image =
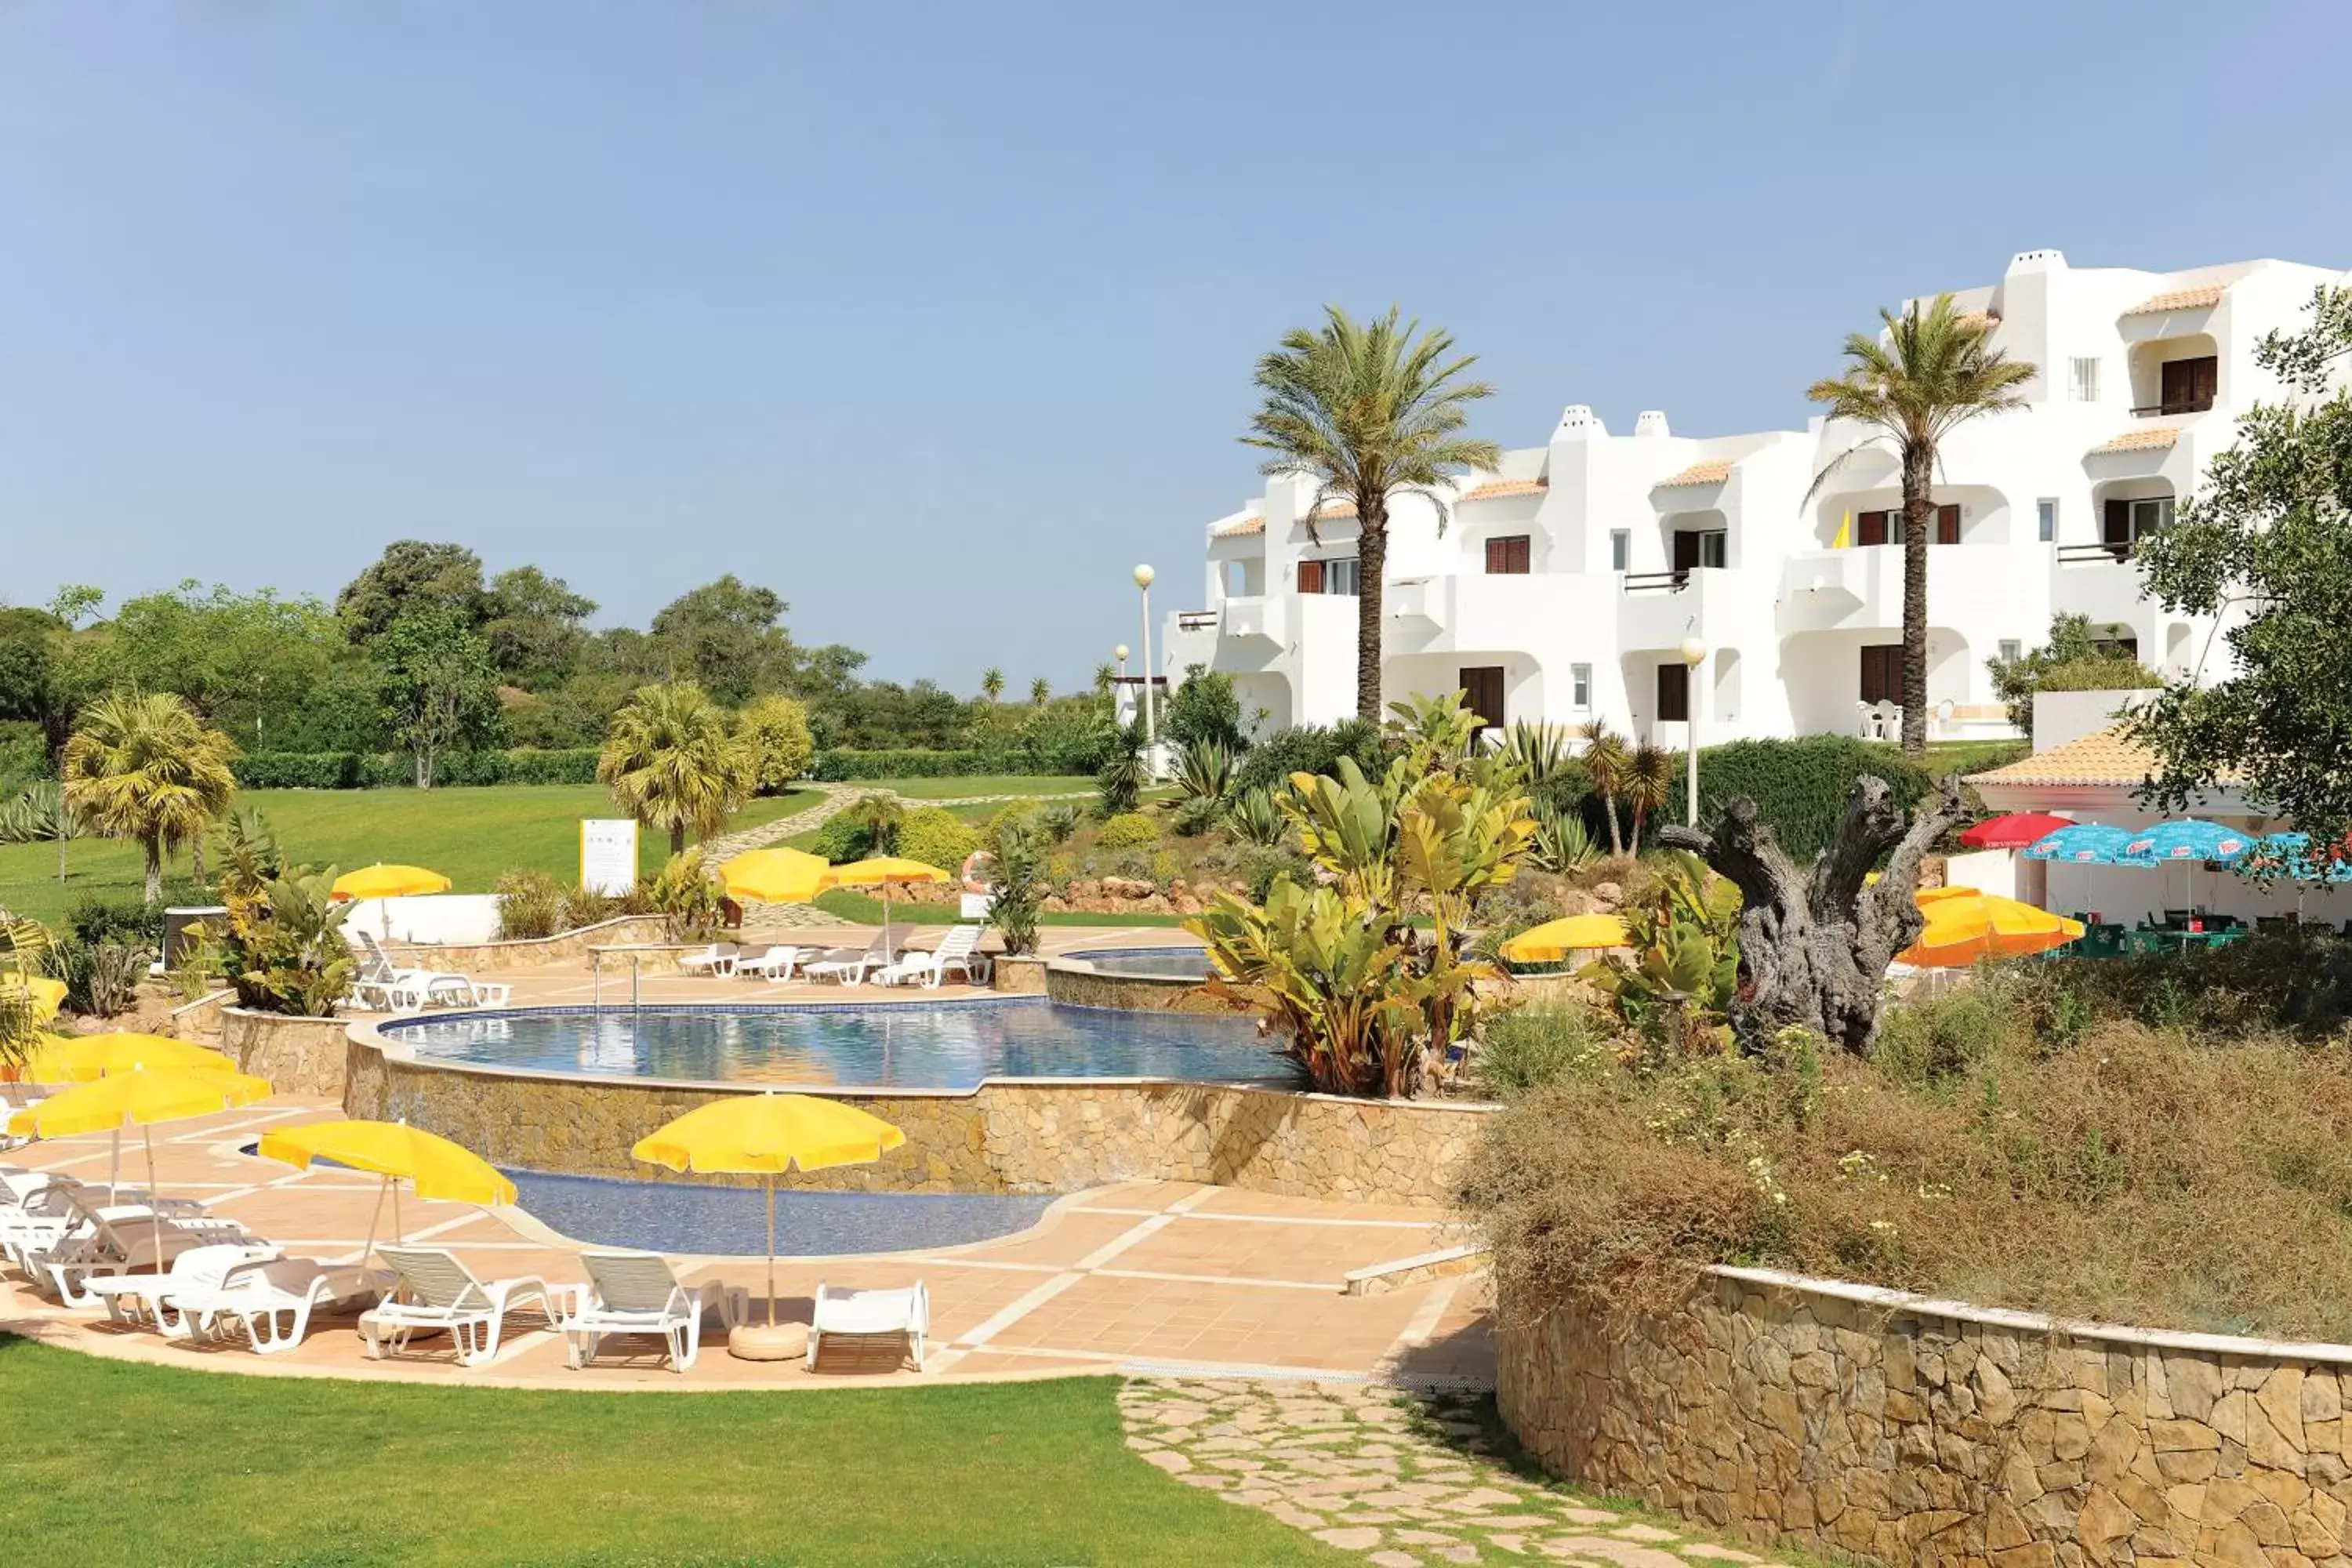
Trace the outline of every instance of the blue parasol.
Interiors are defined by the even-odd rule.
[[[2057,830],[2020,851],[2023,858],[2066,863],[2110,865],[2123,863],[2118,857],[2134,836],[2124,829],[2096,823],[2084,823]]]
[[[2240,869],[2258,875],[2272,873],[2283,874],[2298,882],[2340,883],[2352,880],[2352,866],[2335,854],[2324,869],[2313,862],[2309,835],[2299,832],[2280,832],[2263,836],[2239,863]]]
[[[2255,839],[2245,832],[2203,819],[2189,818],[2160,823],[2130,837],[2116,858],[2118,864],[2150,866],[2175,863],[2233,863],[2244,858],[2254,847]]]

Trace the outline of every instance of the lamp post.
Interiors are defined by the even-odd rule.
[[[1115,646],[1113,650],[1117,664],[1119,682],[1122,686],[1128,679],[1128,662],[1130,653],[1129,645],[1122,643]],[[1116,719],[1116,703],[1113,717]]]
[[[1686,718],[1686,823],[1695,827],[1698,821],[1698,779],[1699,721],[1703,700],[1702,669],[1707,652],[1705,643],[1695,636],[1683,639],[1678,650],[1687,670],[1685,698]]]
[[[1139,564],[1133,570],[1132,576],[1141,595],[1142,643],[1142,700],[1146,735],[1147,756],[1156,750],[1156,721],[1153,705],[1150,610],[1149,590],[1157,574],[1150,564]]]

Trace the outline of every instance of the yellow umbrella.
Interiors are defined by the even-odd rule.
[[[235,1064],[220,1053],[192,1043],[164,1037],[126,1031],[79,1037],[43,1036],[20,1069],[21,1079],[36,1083],[81,1082],[144,1068],[176,1068],[212,1071],[235,1071]]]
[[[804,1171],[871,1162],[906,1142],[897,1127],[844,1102],[803,1095],[769,1093],[730,1097],[709,1103],[675,1120],[638,1142],[632,1149],[634,1158],[679,1172],[755,1173],[765,1175],[768,1237],[767,1294],[769,1327],[774,1327],[775,1174],[796,1168]]]
[[[429,869],[414,866],[380,864],[338,876],[330,889],[333,898],[347,900],[377,899],[446,892],[453,886],[449,878]]]
[[[166,1067],[119,1072],[70,1089],[14,1114],[6,1125],[13,1135],[51,1139],[103,1131],[115,1132],[118,1158],[120,1131],[126,1124],[142,1127],[150,1194],[155,1186],[152,1138],[144,1130],[148,1124],[194,1118],[267,1099],[272,1088],[265,1079],[231,1070]],[[162,1268],[161,1215],[154,1218],[157,1266]]]
[[[27,994],[32,1001],[34,1023],[44,1023],[55,1018],[67,994],[66,982],[47,976],[13,974],[0,978],[0,988],[19,990]]]
[[[785,847],[751,850],[724,862],[718,869],[722,889],[730,898],[768,902],[808,902],[815,897],[832,868],[821,856]]]
[[[260,1155],[306,1169],[319,1158],[383,1177],[361,1262],[363,1267],[371,1254],[386,1193],[392,1194],[396,1238],[402,1234],[395,1181],[406,1180],[419,1197],[485,1205],[515,1203],[518,1190],[510,1180],[487,1162],[450,1140],[404,1124],[365,1120],[339,1120],[293,1127],[265,1134],[257,1147]]]
[[[1920,967],[1962,967],[1984,959],[2021,956],[2044,952],[2081,939],[2084,927],[2078,922],[2017,900],[1967,889],[1930,889],[1917,896],[1927,923],[1919,939],[1896,957],[1900,962]]]
[[[1622,919],[1612,914],[1587,914],[1563,918],[1533,928],[1506,942],[1499,950],[1503,958],[1515,963],[1557,962],[1578,951],[1622,946],[1630,940]]]
[[[942,883],[950,879],[947,871],[922,862],[897,857],[877,857],[831,868],[824,877],[823,885],[849,887],[879,886],[883,889],[885,934],[890,930],[889,889],[894,885],[921,882]]]

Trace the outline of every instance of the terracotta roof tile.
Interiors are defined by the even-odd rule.
[[[1548,480],[1539,478],[1530,479],[1495,481],[1480,485],[1459,497],[1463,502],[1543,493],[1548,490]]]
[[[1211,538],[1226,538],[1262,534],[1265,531],[1265,519],[1258,515],[1249,515],[1240,519],[1216,524],[1210,529]]]
[[[2177,427],[2167,426],[2129,431],[2089,449],[2086,457],[2144,450],[2168,449],[2177,444],[2179,433]]]
[[[1358,516],[1358,510],[1353,500],[1334,500],[1327,501],[1316,509],[1311,515],[1317,520],[1351,518]]]
[[[2001,319],[1998,312],[1988,310],[1962,312],[1955,319],[1961,325],[1990,330],[2000,325]]]
[[[2225,285],[2212,284],[2158,294],[2121,312],[2125,317],[2210,308],[2220,301],[2224,292]]]
[[[2110,729],[2084,736],[1969,779],[1971,784],[1986,784],[2065,786],[2099,785],[2137,785],[2155,772],[2156,758],[2146,747],[2126,738],[2119,729]]]
[[[1701,462],[1661,481],[1654,488],[1669,488],[1706,485],[1721,482],[1727,478],[1736,459],[1718,459]]]

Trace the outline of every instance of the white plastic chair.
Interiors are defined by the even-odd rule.
[[[403,1350],[415,1332],[449,1331],[461,1364],[479,1365],[495,1356],[508,1313],[530,1303],[552,1328],[560,1322],[553,1291],[537,1276],[485,1283],[447,1249],[389,1247],[377,1249],[399,1278],[397,1293],[362,1315],[359,1329],[373,1359]]]
[[[903,1337],[917,1371],[921,1370],[925,1357],[924,1342],[929,1323],[927,1288],[919,1281],[910,1287],[855,1289],[819,1284],[808,1339],[806,1364],[811,1371],[818,1370],[822,1343],[828,1338],[865,1339]]]
[[[561,1321],[570,1367],[578,1371],[594,1359],[604,1339],[609,1336],[655,1335],[663,1338],[671,1367],[681,1373],[691,1368],[698,1357],[704,1315],[715,1310],[730,1331],[742,1321],[750,1305],[748,1290],[710,1280],[691,1289],[679,1280],[667,1259],[652,1253],[590,1251],[580,1255],[593,1282],[574,1289],[572,1303]]]

